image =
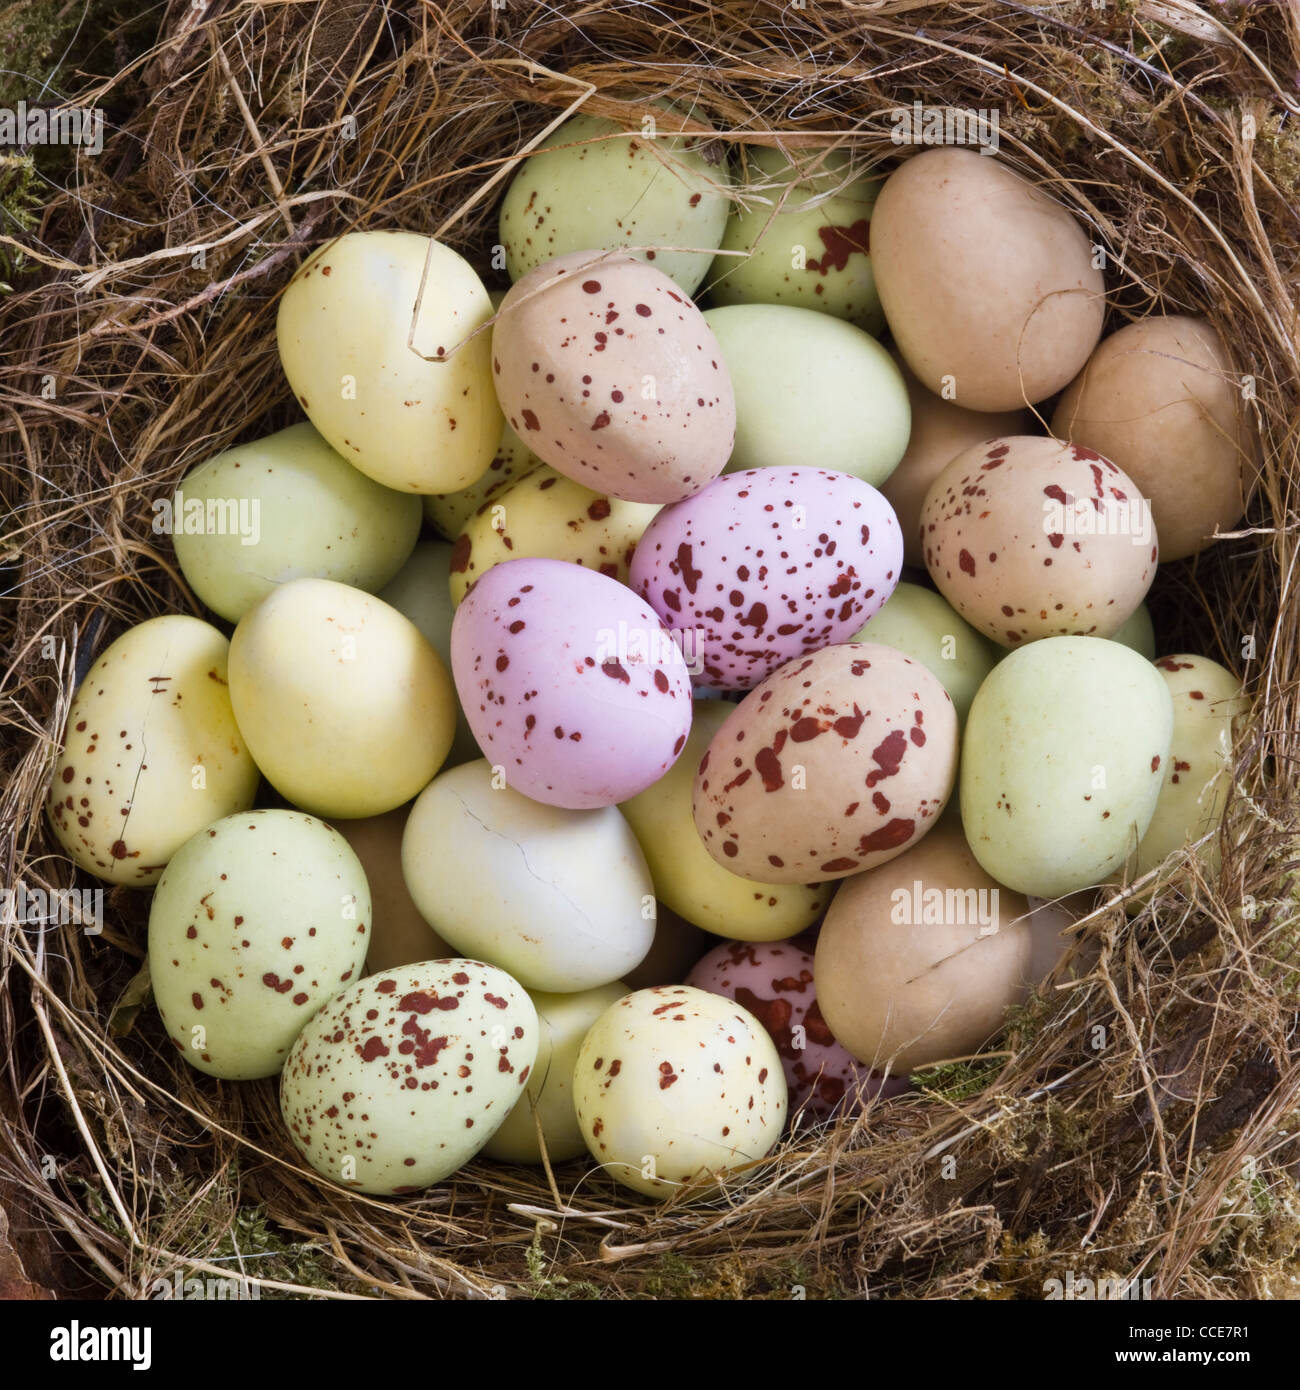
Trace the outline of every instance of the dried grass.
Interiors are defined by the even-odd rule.
[[[872,1106],[857,1123],[791,1139],[749,1184],[708,1202],[651,1207],[577,1163],[537,1172],[478,1163],[423,1196],[390,1202],[342,1192],[300,1168],[279,1123],[273,1083],[215,1083],[177,1060],[148,1009],[119,1037],[110,1021],[143,956],[146,899],[112,890],[103,936],[3,922],[0,992],[0,1182],[28,1226],[62,1252],[48,1269],[62,1293],[94,1286],[138,1297],[172,1271],[262,1274],[266,1293],[402,1297],[764,1296],[1038,1297],[1050,1276],[1152,1276],[1157,1296],[1286,1296],[1297,1274],[1300,1078],[1296,1049],[1297,684],[1296,485],[1300,478],[1300,387],[1295,296],[1300,239],[1300,22],[1292,5],[955,3],[581,3],[231,3],[172,0],[152,51],[75,99],[123,113],[100,158],[77,160],[74,190],[54,198],[23,248],[39,270],[0,304],[0,486],[11,509],[0,557],[13,564],[0,614],[4,661],[0,851],[6,884],[66,888],[71,867],[55,854],[40,811],[76,672],[131,622],[197,606],[149,525],[150,507],[197,460],[297,418],[274,351],[275,298],[307,250],[347,228],[391,226],[436,233],[487,269],[496,194],[519,150],[566,111],[627,112],[673,94],[721,141],[850,147],[864,169],[893,160],[888,111],[915,98],[1002,110],[1003,156],[1075,209],[1110,251],[1112,323],[1159,308],[1208,314],[1257,388],[1265,473],[1247,524],[1198,562],[1164,569],[1152,600],[1164,651],[1200,651],[1242,672],[1254,701],[1215,883],[1191,865],[1138,916],[1103,901],[1080,932],[1100,957],[1084,979],[1057,978],[1011,1025],[998,1058],[936,1075],[941,1089]]]

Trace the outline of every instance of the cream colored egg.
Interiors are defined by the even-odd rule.
[[[59,845],[77,865],[106,882],[138,886],[154,885],[171,856],[192,836],[224,816],[251,807],[259,781],[258,767],[236,722],[228,686],[229,642],[215,627],[192,617],[176,615],[152,619],[133,627],[109,645],[89,669],[69,707],[62,751],[56,760],[46,810]]]
[[[1103,341],[1062,397],[1052,418],[1052,434],[1097,451],[1120,466],[1151,501],[1164,559],[1173,560],[1195,554],[1211,543],[1216,530],[1232,530],[1243,514],[1257,463],[1258,441],[1240,379],[1233,371],[1222,341],[1204,319],[1157,315],[1125,326]]]
[[[458,949],[505,968],[527,988],[562,994],[609,983],[635,967],[649,951],[654,931],[654,895],[650,876],[636,839],[616,807],[577,811],[537,803],[508,786],[484,760],[450,770],[431,783],[413,807],[403,839],[403,875],[416,906],[438,933]]]
[[[153,995],[168,1035],[186,1061],[202,1072],[229,1079],[253,1079],[279,1073],[295,1038],[314,1013],[362,970],[369,941],[372,902],[366,872],[342,836],[323,822],[297,812],[265,809],[227,817],[188,840],[167,865],[153,897],[149,920],[148,962]]]
[[[505,1120],[526,1085],[537,1056],[540,1031],[535,1010],[523,988],[505,972],[475,960],[450,959],[399,967],[368,978],[337,995],[302,1029],[281,1077],[280,1110],[296,1149],[317,1172],[342,1187],[382,1196],[416,1191],[448,1177],[475,1155]]]
[[[904,456],[879,488],[895,510],[903,538],[905,562],[913,568],[924,568],[924,555],[920,537],[920,515],[925,496],[933,482],[953,458],[980,443],[1000,437],[1032,434],[1035,419],[1029,411],[985,412],[968,409],[925,388],[896,352],[890,354],[900,368],[909,397],[911,428]]]
[[[915,584],[900,582],[883,607],[851,640],[883,644],[919,661],[940,680],[952,700],[959,723],[964,722],[976,691],[1002,654],[1000,649],[959,617],[941,595]]]
[[[448,670],[417,628],[392,607],[359,590],[327,580],[302,579],[281,586],[239,622],[231,642],[230,673],[231,699],[239,726],[266,778],[294,805],[320,816],[354,818],[381,814],[409,800],[435,775],[450,748],[455,724],[455,693]]]
[[[938,395],[949,387],[957,404],[979,411],[1012,411],[1043,400],[1067,385],[1083,366],[1100,338],[1105,308],[1103,279],[1086,230],[1067,209],[1001,162],[965,147],[932,148],[910,158],[884,182],[871,222],[871,251],[881,302],[898,350],[923,384]]]
[[[311,426],[305,422],[216,456],[187,474],[171,501],[171,524],[177,558],[187,581],[201,600],[222,617],[234,623],[279,584],[300,577],[328,578],[375,593],[391,580],[411,554],[420,530],[420,500],[377,484],[339,456]]]
[[[845,320],[877,335],[885,324],[873,272],[871,219],[880,184],[876,179],[854,176],[844,152],[800,151],[792,160],[777,149],[750,147],[745,150],[745,184],[725,231],[721,250],[745,253],[743,257],[722,254],[715,258],[708,281],[714,304],[781,304],[805,308]]]
[[[773,884],[740,877],[716,862],[699,837],[692,811],[692,793],[698,766],[715,735],[736,707],[718,700],[696,699],[690,735],[679,759],[661,779],[620,808],[642,846],[658,897],[680,916],[712,933],[734,939],[764,941],[788,938],[811,926],[829,901],[829,889],[801,884]]]
[[[786,305],[737,304],[706,311],[704,317],[720,344],[736,396],[737,425],[735,446],[725,472],[809,463],[826,470],[847,473],[877,487],[891,474],[908,447],[910,408],[901,374],[885,349],[865,331],[829,315]]]
[[[983,869],[999,882],[1022,893],[1053,899],[1103,882],[1132,853],[1152,821],[1170,754],[1174,705],[1158,669],[1130,649],[1110,640],[1055,636],[1010,653],[987,677],[970,708],[962,749],[960,807],[967,841]]]
[[[640,537],[660,509],[654,504],[625,501],[596,493],[543,465],[484,503],[465,525],[452,552],[450,579],[452,601],[458,605],[472,583],[495,564],[525,557],[549,558],[584,565],[627,585],[630,560]]]
[[[509,1116],[482,1151],[486,1156],[504,1162],[532,1164],[542,1163],[542,1143],[538,1136],[539,1125],[548,1161],[555,1163],[578,1157],[587,1151],[574,1107],[572,1084],[577,1054],[588,1031],[605,1010],[630,991],[624,982],[618,981],[576,993],[566,994],[531,993],[531,998],[538,1015],[541,1043],[525,1094],[516,1103]]]
[[[732,1000],[687,986],[662,986],[626,995],[602,1014],[584,1038],[574,1069],[573,1095],[579,1125],[589,1151],[610,1177],[634,1190],[663,1199],[690,1181],[697,1196],[707,1193],[729,1173],[766,1156],[779,1140],[787,1116],[787,1087],[781,1060],[768,1033],[753,1015]]]
[[[522,164],[508,188],[500,212],[499,233],[511,279],[515,281],[544,262],[574,251],[630,248],[676,282],[686,294],[693,294],[704,278],[727,221],[729,176],[722,148],[703,139],[672,135],[685,113],[667,101],[636,107],[625,124],[599,116],[577,115],[566,121]]]
[[[338,453],[374,480],[396,490],[419,493],[451,493],[472,484],[490,465],[501,437],[502,419],[491,384],[491,302],[473,269],[456,252],[424,235],[387,230],[347,233],[316,252],[293,277],[280,302],[276,331],[281,363],[296,398],[318,431]]]
[[[471,518],[484,504],[494,500],[532,470],[544,466],[541,460],[526,447],[507,423],[504,427],[500,444],[487,470],[470,486],[454,493],[425,496],[423,500],[424,513],[432,525],[449,541],[454,541]]]
[[[845,880],[837,891],[817,940],[814,983],[821,1012],[834,1037],[860,1061],[897,1076],[938,1061],[970,1056],[1002,1027],[1009,1007],[1024,1002],[1031,984],[1032,938],[1028,904],[1022,896],[999,885],[976,862],[959,828],[944,824],[908,853],[878,868]]]

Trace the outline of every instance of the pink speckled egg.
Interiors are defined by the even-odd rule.
[[[880,1077],[858,1062],[835,1039],[823,1019],[815,997],[813,948],[807,937],[764,943],[731,940],[717,947],[700,960],[685,979],[687,985],[734,1000],[756,1017],[770,1034],[782,1062],[789,1092],[789,1110],[795,1124],[828,1119],[855,1103],[858,1095],[897,1094],[907,1088],[906,1079]]]
[[[630,582],[670,628],[685,630],[690,644],[683,643],[697,684],[713,689],[748,690],[790,659],[846,640],[885,603],[898,582],[903,550],[901,533],[892,508],[875,488],[851,475],[817,469],[768,467],[723,476],[692,498],[661,510],[646,530],[633,557]]]
[[[1043,437],[1008,436],[978,444],[955,457],[932,483],[921,510],[920,537],[928,570],[942,594],[967,622],[1004,647],[1014,648],[1045,637],[1073,635],[1106,638],[1116,633],[1137,609],[1155,577],[1159,548],[1150,507],[1134,482],[1114,464],[1090,449]]]
[[[519,280],[503,299],[493,337],[493,378],[503,411],[524,445],[556,470],[593,491],[627,501],[664,504],[691,496],[719,475],[732,452],[736,421],[733,387],[719,346],[700,311],[666,274],[625,254],[576,252],[545,262]]]
[[[452,669],[469,726],[490,764],[502,766],[507,783],[531,799],[570,810],[611,806],[638,794],[667,772],[685,745],[692,719],[691,682],[682,653],[653,611],[619,582],[579,565],[548,559],[518,559],[494,566],[474,584],[457,611],[451,633]]]

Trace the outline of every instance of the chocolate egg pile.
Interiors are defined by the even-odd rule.
[[[159,616],[117,636],[90,667],[70,704],[47,806],[54,839],[75,866],[109,883],[152,891],[147,952],[162,1035],[197,1071],[233,1082],[279,1077],[283,1149],[341,1187],[391,1198],[444,1180],[471,1160],[578,1165],[655,1199],[747,1181],[788,1132],[854,1117],[907,1095],[911,1074],[984,1049],[1061,956],[1060,918],[1041,903],[1095,890],[1141,903],[1182,858],[1213,874],[1244,693],[1233,673],[1202,654],[1166,650],[1144,603],[1161,563],[1183,563],[1241,520],[1254,474],[1255,433],[1216,332],[1197,317],[1110,315],[1092,231],[1006,163],[955,147],[922,151],[882,174],[845,156],[719,147],[680,129],[688,113],[662,102],[649,126],[576,116],[518,168],[500,203],[500,254],[473,261],[416,230],[351,232],[316,249],[280,296],[276,337],[287,382],[306,419],[199,460],[155,509],[204,616]]]

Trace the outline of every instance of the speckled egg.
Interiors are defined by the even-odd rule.
[[[879,1094],[884,1078],[875,1077],[835,1040],[823,1018],[815,995],[812,942],[788,940],[763,943],[727,942],[707,954],[688,975],[685,984],[738,1002],[765,1027],[782,1060],[788,1091],[788,1107],[794,1124],[828,1119],[858,1100]],[[896,1079],[886,1083],[894,1094],[904,1087]]]
[[[787,1089],[781,1061],[774,1044],[757,1019],[730,1000],[686,986],[663,986],[628,994],[604,1012],[586,1035],[574,1068],[573,1093],[578,1122],[589,1151],[608,1175],[629,1189],[664,1198],[691,1181],[698,1196],[711,1191],[728,1172],[762,1158],[777,1144],[787,1116]]]
[[[1034,431],[1034,416],[1028,411],[992,412],[970,410],[923,387],[896,351],[892,356],[901,371],[909,399],[911,427],[905,452],[896,467],[878,487],[895,510],[904,540],[905,564],[915,568],[925,568],[920,533],[920,513],[926,494],[936,478],[956,456],[982,442],[1007,436],[1028,435]]]
[[[564,994],[530,993],[539,1020],[540,1046],[525,1094],[519,1098],[509,1116],[483,1149],[484,1155],[502,1162],[541,1164],[544,1141],[546,1157],[552,1164],[579,1157],[587,1151],[574,1106],[572,1083],[577,1054],[588,1031],[605,1010],[631,991],[623,981],[617,981],[577,993]]]
[[[415,905],[436,930],[460,952],[472,951],[507,970],[527,988],[560,993],[588,989],[620,978],[648,954],[655,930],[655,898],[649,872],[633,833],[615,807],[578,811],[541,804],[506,786],[498,771],[478,760],[438,776],[417,799],[407,823],[402,846],[402,873]]]
[[[873,642],[896,649],[920,662],[940,680],[953,702],[959,723],[963,723],[978,687],[1004,652],[965,622],[941,595],[915,584],[901,582],[884,605],[854,636],[852,640]]]
[[[801,307],[846,320],[876,335],[884,324],[871,256],[871,219],[880,184],[877,178],[854,177],[847,155],[840,151],[801,151],[792,159],[776,148],[746,147],[744,186],[724,234],[721,250],[747,253],[742,257],[719,254],[710,270],[711,297],[716,304],[780,304]]]
[[[187,841],[165,868],[151,903],[147,960],[154,998],[169,1037],[189,1064],[211,1075],[231,1079],[253,1079],[279,1073],[294,1040],[313,1014],[362,970],[368,948],[372,906],[369,885],[360,860],[337,831],[313,817],[289,810],[262,810],[229,816]]]
[[[765,883],[809,883],[841,878],[888,861],[926,834],[943,810],[954,784],[958,752],[957,718],[951,700],[941,683],[921,664],[892,649],[872,643],[836,645],[781,667],[734,709],[713,738],[699,768],[694,789],[694,822],[710,853],[724,868]]]
[[[633,557],[630,582],[670,628],[681,630],[697,685],[746,691],[790,659],[847,639],[886,602],[898,579],[902,563],[902,541],[893,511],[874,488],[849,475],[802,468],[762,468],[723,477],[692,498],[664,509],[648,526]]]
[[[46,811],[59,846],[78,866],[106,882],[138,886],[155,884],[168,860],[190,837],[226,815],[252,806],[260,775],[234,717],[228,686],[229,641],[214,627],[190,616],[156,617],[132,628],[111,643],[88,670],[68,710],[63,748],[55,763]]]
[[[414,964],[369,977],[335,997],[303,1028],[281,1075],[281,1112],[297,1151],[320,1174],[343,1187],[379,1195],[395,1195],[418,1190],[449,1176],[475,1155],[502,1124],[525,1088],[537,1055],[540,1031],[535,1009],[523,988],[504,971],[477,961],[454,959]]]
[[[547,559],[521,559],[499,564],[482,577],[458,608],[452,631],[452,673],[472,731],[489,762],[501,766],[510,785],[537,801],[574,810],[613,805],[639,793],[669,770],[685,745],[691,722],[690,679],[682,653],[651,608],[615,580],[580,566]]]
[[[626,585],[632,556],[640,537],[659,510],[658,506],[602,496],[543,465],[482,505],[466,524],[454,546],[450,569],[451,597],[459,605],[469,587],[494,565],[511,559],[543,557],[586,566]]]
[[[501,436],[502,417],[491,387],[491,301],[473,269],[457,252],[428,237],[402,230],[348,232],[314,253],[291,280],[280,301],[276,330],[281,363],[294,395],[313,425],[339,454],[376,481],[401,492],[436,493],[455,491],[473,483],[490,464]]]
[[[705,276],[727,223],[729,175],[719,147],[702,138],[673,136],[683,113],[668,102],[637,106],[628,116],[632,130],[606,117],[577,115],[564,122],[520,167],[507,190],[500,212],[499,235],[512,281],[547,261],[577,250],[647,247],[636,254],[673,279],[686,294],[693,294]]]
[[[454,493],[431,495],[423,497],[424,514],[436,530],[449,541],[454,541],[469,520],[484,504],[494,500],[532,470],[545,465],[523,443],[507,423],[497,450],[487,470],[471,485]]]
[[[681,756],[664,776],[621,807],[645,854],[659,899],[687,920],[720,936],[749,941],[768,941],[789,938],[813,924],[829,902],[829,890],[817,885],[765,883],[741,877],[717,863],[700,838],[691,807],[696,770],[715,736],[735,707],[721,700],[696,700],[690,736]]]
[[[1019,436],[984,442],[957,456],[933,483],[922,509],[921,530],[927,568],[937,587],[965,620],[1001,646],[1013,648],[1048,636],[1073,635],[1109,637],[1121,628],[1141,602],[1155,578],[1159,546],[1149,506],[1132,481],[1110,461],[1086,449],[1046,438]]]
[[[827,471],[846,473],[877,487],[895,470],[908,445],[911,410],[902,375],[887,351],[865,331],[830,315],[788,305],[738,304],[707,310],[704,316],[722,349],[736,398],[737,421],[735,445],[725,473],[763,467],[783,467],[808,458]]]
[[[1100,339],[1105,309],[1105,285],[1086,230],[1065,207],[1000,161],[964,147],[931,148],[909,158],[883,183],[871,223],[871,250],[881,302],[897,348],[925,387],[972,410],[1009,412],[1043,400],[1064,387],[1078,372]]]
[[[351,818],[380,814],[408,801],[433,777],[449,751],[455,726],[455,695],[446,668],[416,627],[393,608],[362,591],[327,580],[301,579],[282,585],[240,621],[231,642],[230,691],[236,719],[262,772],[287,800],[316,815]]]
[[[301,423],[249,444],[236,446],[188,472],[170,503],[176,556],[186,579],[200,599],[223,618],[235,623],[280,583],[300,577],[327,578],[376,593],[396,575],[413,550],[420,528],[420,499],[377,484],[337,454],[309,423]]]
[[[526,446],[558,471],[598,493],[631,501],[663,504],[689,497],[718,476],[730,456],[735,436],[735,400],[721,349],[696,306],[661,272],[627,255],[577,252],[543,264],[520,280],[504,299],[494,336],[493,365],[495,387],[506,417]]]
[[[1055,898],[1102,882],[1122,864],[1151,823],[1169,759],[1173,727],[1173,702],[1158,668],[1118,642],[1083,637],[1053,637],[1012,652],[995,667],[976,694],[967,722],[962,750],[960,808],[967,841],[982,867],[999,883],[1036,897]]]

